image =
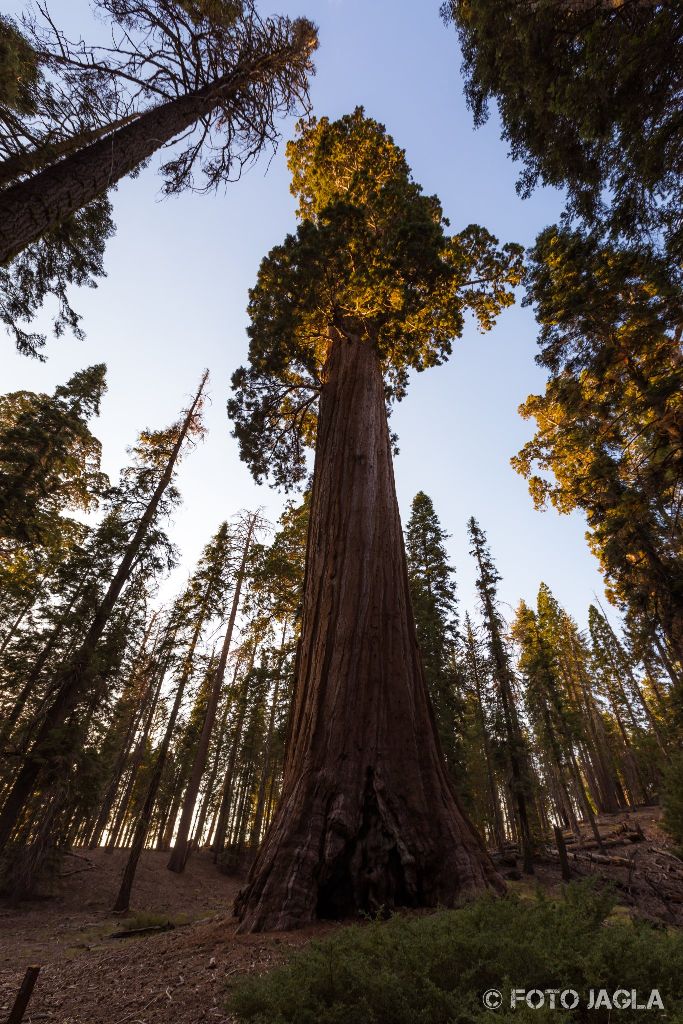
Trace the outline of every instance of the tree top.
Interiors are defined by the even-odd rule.
[[[487,230],[474,224],[449,237],[439,199],[426,195],[413,179],[404,154],[382,125],[358,109],[336,121],[311,119],[299,123],[297,138],[287,146],[293,193],[299,198],[299,227],[263,259],[255,286],[250,292],[249,365],[235,372],[229,409],[243,457],[258,481],[270,471],[276,483],[288,487],[305,479],[305,448],[314,444],[318,393],[323,383],[329,346],[338,332],[353,334],[375,347],[381,362],[389,401],[404,397],[410,368],[419,371],[444,362],[452,352],[452,340],[462,334],[467,311],[473,314],[481,330],[490,330],[499,312],[514,301],[513,289],[522,278],[522,248],[515,244],[502,245]]]

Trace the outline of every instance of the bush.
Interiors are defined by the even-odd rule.
[[[588,1009],[589,990],[637,989],[639,1001],[646,1002],[652,989],[659,989],[668,1021],[683,1021],[683,937],[627,920],[607,920],[615,902],[610,894],[601,893],[585,883],[569,885],[562,899],[550,900],[539,891],[536,900],[484,898],[460,909],[419,917],[395,916],[389,922],[347,926],[331,938],[311,944],[287,965],[261,977],[246,978],[238,984],[230,1000],[230,1010],[240,1021],[258,1024],[476,1024],[585,1021],[589,1024],[643,1021],[643,1012],[636,1009]],[[575,1011],[551,1008],[531,1009],[523,1002],[510,1008],[510,990],[515,989],[576,989],[581,1000]],[[496,1011],[484,1008],[481,995],[490,988],[503,992],[503,1006]],[[654,1009],[644,1016],[648,1022],[665,1016]]]
[[[666,771],[662,794],[662,804],[664,809],[663,826],[677,844],[676,852],[679,857],[683,857],[683,751],[677,751],[673,756],[672,760]]]

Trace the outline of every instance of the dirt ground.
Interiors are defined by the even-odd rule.
[[[183,876],[166,871],[167,854],[145,851],[134,889],[130,923],[139,927],[171,921],[176,927],[164,932],[112,939],[125,923],[110,911],[126,856],[125,851],[81,851],[65,859],[61,877],[50,897],[15,908],[0,907],[0,1021],[8,1014],[27,965],[41,964],[41,973],[24,1020],[25,1024],[230,1024],[224,1005],[230,986],[240,974],[265,971],[282,961],[293,949],[340,926],[328,923],[294,933],[238,936],[231,908],[240,880],[217,873],[208,853],[194,853]],[[669,854],[656,808],[645,808],[627,816],[623,814],[600,819],[601,831],[614,834],[628,817],[629,829],[637,821],[645,835],[641,841],[610,845],[607,855],[628,860],[630,867],[604,865],[588,859],[592,853],[579,851],[571,863],[578,876],[595,875],[617,885],[623,913],[646,918],[663,926],[683,926],[683,865]],[[535,879],[509,880],[510,889],[531,892],[536,884],[550,890],[560,889],[559,866],[549,857],[537,865]]]
[[[313,932],[325,933],[329,925],[288,935],[235,936],[236,921],[230,910],[240,882],[217,872],[208,853],[194,853],[184,874],[175,875],[166,869],[167,853],[144,851],[134,889],[129,923],[139,926],[161,924],[166,918],[176,925],[172,931],[115,939],[110,936],[125,927],[125,919],[110,913],[127,853],[95,850],[67,857],[53,897],[21,905],[18,909],[0,908],[0,1021],[8,1015],[27,965],[41,964],[41,972],[24,1020],[26,1024],[171,1024],[228,1024],[225,1003],[230,981],[240,974],[265,970],[279,962],[293,948],[308,942]]]

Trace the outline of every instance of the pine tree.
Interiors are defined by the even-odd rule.
[[[11,393],[0,398],[0,545],[3,559],[10,558],[23,548],[55,548],[66,544],[69,535],[78,537],[79,527],[64,515],[65,511],[93,509],[107,482],[100,470],[101,445],[90,431],[89,420],[99,414],[100,404],[106,388],[105,379],[106,367],[101,364],[75,374],[51,396],[24,392]]]
[[[210,678],[210,686],[205,714],[185,797],[174,848],[168,864],[169,869],[179,873],[183,871],[190,852],[190,834],[195,805],[208,757],[210,742],[224,682],[225,673],[246,574],[252,539],[259,526],[259,514],[253,514],[247,518],[243,525],[242,552],[240,564],[235,575],[233,597],[222,647]]]
[[[606,576],[609,598],[638,618],[649,620],[663,637],[674,664],[683,664],[683,571],[679,509],[683,484],[683,435],[681,428],[683,365],[680,349],[681,293],[651,260],[637,253],[610,248],[578,234],[551,228],[541,235],[531,258],[529,299],[535,303],[541,325],[539,362],[552,372],[543,396],[530,396],[520,410],[524,417],[536,419],[536,434],[512,461],[517,471],[526,477],[537,508],[548,500],[563,514],[578,508],[585,513],[589,528],[588,538]]]
[[[234,549],[232,531],[225,523],[204,551],[184,591],[175,603],[168,629],[172,637],[171,649],[177,651],[172,704],[163,725],[162,738],[154,754],[152,765],[132,827],[130,851],[114,906],[116,912],[128,910],[139,859],[149,835],[183,700],[196,669],[201,640],[208,624],[224,613],[232,575]],[[209,737],[213,723],[207,717],[208,702],[221,685],[225,666],[211,658],[203,682],[202,705],[197,714],[197,743],[206,724]],[[188,773],[206,757],[204,753],[197,759],[197,750],[189,748]],[[183,865],[188,853],[187,843],[190,830],[182,839]],[[166,828],[174,826],[175,814],[169,812]],[[185,805],[193,809],[199,788]]]
[[[134,471],[136,496],[142,508],[122,557],[82,639],[54,681],[50,702],[0,812],[0,851],[4,849],[20,820],[24,808],[47,765],[60,756],[61,736],[65,725],[83,697],[89,693],[92,684],[99,644],[115,610],[116,604],[131,576],[136,561],[148,538],[172,481],[177,463],[186,442],[201,431],[201,403],[208,376],[206,372],[191,405],[180,421],[169,430],[142,435],[138,449],[139,454],[144,457]]]
[[[166,191],[173,193],[192,186],[194,174],[204,174],[209,188],[229,179],[236,165],[254,158],[276,133],[274,118],[305,96],[310,53],[316,42],[314,26],[302,19],[292,22],[285,18],[260,21],[251,3],[198,4],[192,10],[175,0],[100,0],[99,6],[109,16],[118,45],[108,49],[80,45],[74,49],[47,18],[36,41],[42,60],[55,67],[97,76],[102,85],[128,83],[135,117],[60,159],[50,162],[36,173],[0,191],[0,264],[7,264],[27,246],[110,189],[122,177],[136,171],[154,152],[181,136],[192,137],[183,150],[165,163]],[[140,102],[151,95],[157,102],[145,108]],[[202,146],[211,138],[214,144],[210,151]]]
[[[242,455],[258,480],[269,472],[276,483],[292,486],[306,477],[305,447],[316,444],[301,635],[291,732],[280,805],[237,905],[242,930],[294,927],[319,916],[339,916],[381,905],[451,903],[459,893],[499,884],[478,839],[459,808],[439,755],[415,638],[393,474],[385,399],[404,394],[409,367],[422,368],[445,360],[469,307],[485,329],[512,299],[510,285],[519,279],[519,249],[502,247],[484,230],[474,226],[447,240],[439,201],[421,194],[400,151],[383,130],[360,111],[336,121],[310,122],[287,151],[302,224],[263,261],[250,301],[250,365],[233,375],[234,396],[229,405]],[[392,836],[390,847],[377,837]]]
[[[606,618],[593,604],[589,609],[589,622],[594,670],[615,722],[621,739],[623,774],[632,805],[651,802],[651,786],[645,766],[638,754],[639,741],[644,728],[636,715],[632,700],[626,690],[627,669],[623,650]]]
[[[533,845],[530,808],[531,786],[528,748],[521,729],[514,691],[514,675],[505,639],[505,627],[498,608],[497,585],[501,578],[496,569],[486,543],[486,537],[473,516],[468,523],[468,531],[472,545],[471,552],[476,561],[478,573],[476,585],[479,592],[485,626],[487,631],[492,668],[502,720],[504,750],[509,772],[509,788],[515,810],[516,823],[519,833],[524,872],[533,873]]]
[[[468,613],[465,613],[463,643],[464,648],[463,665],[465,676],[470,688],[472,708],[472,727],[466,734],[465,749],[466,783],[471,791],[475,820],[484,821],[491,844],[500,852],[504,849],[505,833],[494,753],[492,746],[493,730],[491,720],[491,708],[494,702],[491,692],[489,666]],[[477,787],[477,774],[484,768],[485,778]]]
[[[683,244],[680,218],[682,129],[680,121],[683,18],[679,4],[600,0],[444,0],[442,14],[456,25],[462,49],[466,97],[478,126],[487,121],[489,101],[496,100],[501,118],[503,138],[509,143],[512,157],[524,162],[518,190],[526,197],[538,183],[567,189],[569,213],[583,218],[590,226],[633,241],[640,246],[664,247],[672,268],[680,266]]]
[[[449,564],[445,544],[447,537],[441,526],[430,497],[419,491],[413,500],[406,530],[406,553],[410,593],[425,677],[436,719],[439,737],[449,770],[455,781],[462,772],[461,756],[462,700],[456,655],[458,628],[455,571]]]
[[[21,30],[6,18],[0,24],[0,47],[14,86],[0,87],[0,318],[22,353],[39,357],[46,335],[26,329],[50,294],[58,299],[53,331],[59,337],[66,329],[83,338],[79,315],[68,300],[71,286],[94,286],[104,273],[104,250],[114,228],[108,190],[125,175],[135,175],[152,154],[181,140],[186,144],[163,165],[167,193],[195,187],[204,190],[234,179],[237,168],[253,160],[278,135],[277,117],[307,103],[307,78],[316,37],[314,27],[304,19],[271,18],[261,21],[251,1],[207,0],[189,4],[182,0],[95,0],[101,16],[110,23],[113,45],[106,47],[71,42],[42,8],[22,19]]]
[[[519,668],[526,680],[526,703],[537,737],[541,754],[547,765],[558,816],[578,834],[577,807],[590,825],[599,848],[602,843],[588,793],[578,765],[575,751],[576,725],[572,716],[570,701],[564,688],[553,626],[554,599],[546,586],[541,583],[536,613],[522,601],[519,606],[513,628],[513,635],[520,648]]]

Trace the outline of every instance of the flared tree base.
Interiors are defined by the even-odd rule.
[[[343,919],[365,913],[378,914],[402,907],[451,907],[488,890],[502,894],[506,888],[473,828],[461,812],[454,794],[445,787],[438,795],[437,806],[414,807],[399,794],[390,795],[384,787],[380,773],[369,768],[355,790],[342,792],[321,774],[316,779],[302,780],[282,803],[262,849],[234,906],[241,920],[238,932],[289,930],[305,926],[319,919]]]

